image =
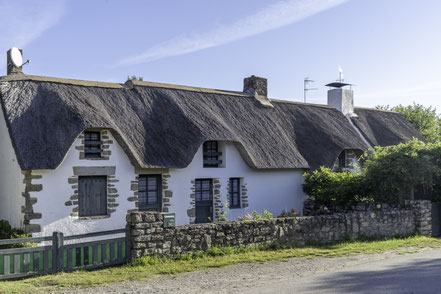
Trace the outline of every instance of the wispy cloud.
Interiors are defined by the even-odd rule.
[[[275,3],[256,13],[227,26],[221,26],[214,30],[199,34],[195,34],[190,36],[180,36],[159,44],[146,50],[146,51],[137,55],[126,57],[115,64],[115,67],[120,66],[137,64],[157,60],[168,57],[181,55],[190,53],[213,47],[219,46],[251,36],[275,29],[300,21],[320,12],[331,8],[341,4],[350,0],[286,0]]]
[[[0,0],[0,9],[2,17],[0,19],[0,44],[2,51],[11,47],[16,47],[23,48],[31,42],[41,36],[47,30],[52,27],[60,20],[66,9],[66,0],[47,0],[43,1],[39,0]]]

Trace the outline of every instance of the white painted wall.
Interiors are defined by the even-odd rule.
[[[97,160],[79,159],[79,151],[74,148],[81,145],[81,140],[77,139],[61,165],[55,170],[33,171],[33,174],[42,175],[42,179],[34,179],[32,184],[42,184],[43,190],[39,192],[31,192],[31,197],[35,197],[39,200],[33,207],[35,212],[42,212],[42,219],[31,220],[31,224],[41,224],[42,232],[34,235],[50,235],[54,231],[59,231],[67,235],[122,228],[126,225],[125,217],[128,209],[135,209],[135,204],[126,200],[134,194],[130,189],[131,183],[136,177],[135,170],[124,152],[111,135],[109,135],[114,144],[110,145],[111,155],[109,160]],[[169,212],[175,212],[178,225],[189,224],[189,218],[186,210],[190,208],[192,181],[198,178],[219,178],[221,185],[221,200],[224,204],[228,196],[227,185],[230,177],[241,177],[247,185],[248,207],[244,209],[230,209],[228,215],[231,220],[254,210],[262,213],[265,208],[277,216],[284,209],[296,208],[301,213],[305,196],[302,191],[303,178],[301,170],[259,170],[251,169],[244,161],[235,146],[231,143],[222,143],[221,149],[223,153],[224,167],[216,168],[203,168],[202,145],[199,149],[190,165],[184,169],[169,169],[168,189],[173,191]],[[119,205],[109,218],[85,220],[70,216],[73,206],[66,206],[65,203],[73,193],[72,185],[68,183],[68,178],[73,176],[73,166],[116,166],[116,177],[120,181],[115,183],[119,196],[116,201]],[[147,172],[154,173],[154,169]],[[159,169],[157,173],[165,171]]]
[[[57,231],[62,232],[66,235],[79,234],[91,232],[124,228],[126,223],[126,214],[129,209],[135,209],[135,204],[126,200],[134,193],[130,191],[130,182],[135,180],[135,172],[134,168],[120,146],[116,142],[112,135],[109,134],[110,139],[115,143],[110,145],[111,155],[109,160],[95,160],[79,159],[79,151],[74,148],[76,146],[81,146],[81,140],[77,139],[74,145],[70,150],[62,164],[55,170],[33,171],[33,174],[41,174],[43,179],[33,180],[33,183],[43,185],[43,190],[39,192],[31,192],[31,197],[35,197],[39,200],[33,207],[35,212],[42,212],[42,219],[32,220],[31,224],[40,224],[42,229],[41,233],[33,235],[51,235],[53,231]],[[73,166],[116,166],[116,171],[115,175],[119,182],[113,183],[118,191],[119,196],[116,201],[119,205],[109,218],[99,219],[90,219],[86,220],[70,216],[73,206],[66,206],[64,202],[68,201],[73,193],[72,185],[68,183],[68,178],[73,176]]]
[[[223,143],[221,148],[223,152],[222,160],[225,160],[225,167],[213,168],[203,168],[203,164],[202,145],[198,150],[190,165],[184,169],[170,169],[170,178],[168,181],[168,188],[173,191],[173,196],[171,199],[171,212],[176,212],[176,221],[177,225],[187,224],[189,220],[187,213],[187,209],[191,208],[190,201],[191,188],[194,185],[190,182],[199,178],[219,178],[221,186],[220,193],[222,204],[228,199],[228,192],[227,190],[229,178],[236,177],[242,178],[247,185],[248,204],[247,208],[237,208],[228,210],[228,219],[234,220],[248,212],[256,210],[260,213],[265,209],[277,216],[285,209],[290,210],[292,207],[301,212],[303,208],[303,202],[305,198],[302,188],[304,180],[301,170],[281,170],[277,169],[265,170],[261,170],[251,169],[244,161],[234,144],[230,143]]]
[[[13,148],[4,117],[3,110],[0,110],[0,188],[0,220],[7,220],[13,228],[22,228],[24,219],[24,215],[21,211],[21,207],[25,204],[25,199],[22,195],[25,186],[23,182],[24,175],[22,174]]]

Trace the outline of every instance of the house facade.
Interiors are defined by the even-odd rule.
[[[175,213],[177,225],[215,221],[224,214],[232,220],[256,210],[261,213],[265,209],[276,215],[293,208],[301,212],[305,196],[302,190],[303,172],[325,166],[351,170],[359,155],[371,146],[396,144],[421,136],[399,113],[353,107],[352,90],[334,88],[328,105],[317,105],[268,99],[266,79],[252,76],[244,80],[244,90],[240,92],[226,91],[128,80],[125,84],[92,82],[33,76],[16,73],[0,78],[0,94],[2,109],[0,117],[0,219],[7,219],[13,227],[22,228],[37,235],[47,235],[55,231],[74,234],[122,228],[128,211],[140,209]]]

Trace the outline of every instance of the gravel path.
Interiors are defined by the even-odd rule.
[[[154,278],[144,281],[135,281],[112,284],[95,288],[79,289],[72,291],[58,292],[67,294],[92,293],[96,294],[107,293],[156,293],[160,294],[179,293],[185,294],[196,293],[230,293],[247,292],[247,290],[255,289],[261,286],[309,276],[322,273],[336,271],[348,267],[396,257],[398,253],[388,253],[365,255],[348,256],[332,258],[295,258],[279,262],[257,263],[240,264],[236,265],[193,272],[177,275],[167,275]]]

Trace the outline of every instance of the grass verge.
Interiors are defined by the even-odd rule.
[[[108,268],[96,271],[79,271],[71,273],[64,273],[43,276],[14,281],[0,281],[0,293],[38,293],[71,289],[82,287],[88,287],[123,281],[143,280],[163,274],[174,274],[230,265],[241,263],[262,262],[273,261],[299,257],[309,258],[322,257],[335,257],[348,255],[382,253],[386,251],[409,252],[416,252],[424,248],[441,248],[441,240],[437,239],[418,236],[389,239],[347,241],[328,245],[309,245],[301,248],[297,247],[280,246],[276,244],[249,248],[214,248],[205,253],[197,253],[181,256],[176,260],[154,257],[145,257],[126,265]]]

